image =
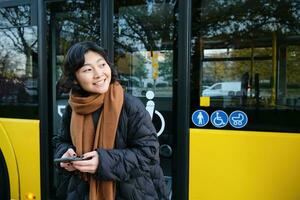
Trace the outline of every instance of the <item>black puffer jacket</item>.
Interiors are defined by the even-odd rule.
[[[100,161],[97,171],[94,175],[98,180],[111,180],[115,181],[117,186],[116,197],[117,200],[141,200],[150,200],[167,199],[166,188],[163,175],[162,170],[159,164],[159,144],[157,139],[156,132],[151,120],[150,116],[143,105],[140,100],[128,94],[124,94],[124,102],[119,120],[115,144],[115,149],[109,150],[101,149],[97,149]],[[84,199],[88,191],[88,184],[80,180],[76,172],[70,172],[60,169],[57,192],[63,199],[70,199],[74,200]],[[55,150],[54,157],[59,159],[68,148],[73,148],[70,136],[70,131],[71,107],[67,106],[62,122],[62,128],[59,134],[53,138],[53,143]],[[100,111],[93,113],[94,123],[96,123]]]

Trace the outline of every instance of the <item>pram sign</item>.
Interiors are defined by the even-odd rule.
[[[229,123],[230,123],[232,127],[236,128],[240,128],[244,127],[247,123],[248,122],[248,118],[246,114],[242,111],[237,110],[237,111],[232,112],[229,117]]]

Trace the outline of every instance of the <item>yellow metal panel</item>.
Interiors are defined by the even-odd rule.
[[[223,130],[194,129],[190,129],[190,154],[189,189],[189,199],[194,200],[299,200],[300,198],[300,134],[277,133]]]
[[[6,164],[8,169],[10,185],[11,198],[14,199],[19,199],[19,179],[17,163],[14,150],[12,146],[12,144],[8,136],[6,131],[3,126],[1,119],[0,120],[0,148],[2,152],[5,159]]]
[[[40,158],[39,135],[39,120],[31,120],[9,119],[1,119],[0,117],[0,122],[3,126],[8,136],[15,154],[18,167],[20,185],[20,199],[25,200],[25,195],[29,193],[33,193],[35,195],[36,199],[40,199]],[[8,156],[7,160],[11,159]]]

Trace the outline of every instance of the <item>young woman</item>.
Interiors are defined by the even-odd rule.
[[[64,77],[63,86],[67,89],[71,89],[68,105],[64,114],[60,133],[53,138],[53,142],[55,150],[54,158],[82,157],[88,160],[65,162],[60,162],[57,166],[60,170],[62,180],[58,184],[57,192],[60,198],[74,200],[79,199],[102,200],[124,199],[147,200],[166,199],[166,189],[162,170],[159,164],[159,145],[155,129],[144,105],[136,98],[123,92],[122,86],[118,83],[116,70],[108,62],[107,57],[103,50],[93,42],[86,41],[75,44],[68,50],[63,69]]]

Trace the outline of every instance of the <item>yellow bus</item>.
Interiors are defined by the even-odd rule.
[[[128,0],[124,1],[96,0],[0,0],[0,200],[15,199],[21,200],[36,199],[56,199],[56,183],[60,179],[53,165],[53,150],[50,139],[60,131],[60,122],[68,97],[68,91],[61,90],[59,83],[61,68],[67,49],[76,42],[86,40],[95,41],[106,49],[110,59],[118,69],[120,81],[126,91],[142,100],[154,123],[160,143],[160,155],[170,199],[181,200],[298,200],[300,196],[300,158],[298,154],[300,148],[300,2],[291,0],[269,1],[173,0]]]

